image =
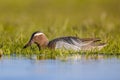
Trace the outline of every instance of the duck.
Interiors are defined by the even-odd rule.
[[[37,31],[33,33],[29,41],[24,45],[23,49],[27,48],[27,47],[32,45],[33,43],[36,44],[39,49],[39,50],[47,48],[52,49],[60,49],[67,50],[82,51],[88,51],[96,49],[96,50],[100,50],[107,45],[105,44],[107,43],[100,43],[101,39],[99,38],[81,38],[73,36],[69,36],[61,37],[56,38],[50,41],[49,41],[47,37],[43,32]]]

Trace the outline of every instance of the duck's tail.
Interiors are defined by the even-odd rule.
[[[108,45],[105,43],[100,43],[99,44],[95,44],[91,45],[95,47],[93,48],[98,48],[96,49],[100,50],[104,47]]]

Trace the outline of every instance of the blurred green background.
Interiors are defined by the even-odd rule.
[[[103,38],[104,41],[109,43],[111,44],[109,48],[106,50],[116,52],[120,52],[119,42],[120,42],[119,34],[120,30],[120,0],[0,0],[0,36],[1,48],[6,49],[6,48],[7,47],[11,48],[10,51],[13,51],[12,48],[10,47],[15,46],[21,48],[25,42],[29,40],[30,35],[35,31],[41,31],[45,33],[49,38],[50,39],[61,36],[65,36],[69,35],[83,37],[98,37]],[[16,48],[13,49],[16,50]],[[5,46],[2,45],[7,45]]]
[[[94,25],[91,27],[95,28],[95,25],[99,25],[101,27],[105,27],[110,29],[113,30],[112,26],[113,27],[115,27],[114,23],[117,24],[119,24],[120,18],[120,1],[118,0],[78,0],[0,0],[0,30],[4,30],[5,32],[8,28],[8,33],[9,31],[9,30],[13,30],[13,34],[15,29],[16,32],[23,31],[27,31],[25,32],[33,31],[35,30],[39,30],[47,32],[48,28],[49,29],[53,30],[50,32],[52,32],[55,30],[63,33],[65,31],[60,31],[61,27],[62,28],[66,26],[69,26],[69,28],[74,27],[72,28],[76,28],[75,26],[79,27],[89,25]],[[31,27],[33,27],[35,27],[31,30]],[[16,27],[20,27],[18,28],[16,30]],[[58,28],[59,26],[60,28],[59,30]]]

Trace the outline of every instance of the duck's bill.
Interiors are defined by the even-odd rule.
[[[27,43],[23,48],[24,49],[28,47],[29,46],[31,46]]]
[[[24,49],[30,46],[30,45],[34,42],[30,41],[22,48]]]

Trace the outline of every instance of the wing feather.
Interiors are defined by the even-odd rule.
[[[63,42],[74,45],[79,46],[79,47],[82,46],[88,45],[94,42],[102,41],[98,38],[83,38],[81,39],[77,37],[67,36],[69,37],[63,37],[57,38],[49,42],[48,46],[51,47],[55,48],[55,46],[59,41],[59,45],[61,41],[61,45],[63,44],[62,41]]]

